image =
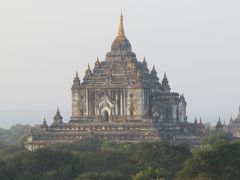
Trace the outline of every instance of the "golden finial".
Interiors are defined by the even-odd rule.
[[[125,37],[124,29],[123,24],[123,17],[121,12],[120,21],[119,29],[118,33],[118,37],[122,37],[120,38]]]

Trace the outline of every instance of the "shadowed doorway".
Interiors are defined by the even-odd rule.
[[[102,111],[101,116],[103,121],[109,121],[109,115],[107,110],[103,110],[105,111]]]

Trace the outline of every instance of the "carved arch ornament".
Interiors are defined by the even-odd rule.
[[[98,119],[103,120],[103,119],[102,115],[106,112],[107,112],[109,117],[109,121],[113,120],[112,119],[112,116],[115,115],[115,102],[111,100],[107,94],[104,94],[99,100],[96,104],[96,112]]]

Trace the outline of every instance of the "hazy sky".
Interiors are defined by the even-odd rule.
[[[75,0],[7,0],[0,2],[0,127],[7,127],[12,124],[21,123],[41,123],[45,115],[50,123],[58,105],[62,112],[65,122],[69,120],[71,109],[71,84],[77,68],[82,79],[88,62],[93,66],[97,56],[103,61],[117,33],[121,8],[124,16],[125,33],[132,45],[133,51],[137,54],[138,60],[142,60],[145,55],[150,68],[154,63],[161,79],[166,70],[173,91],[184,93],[188,104],[187,110],[190,122],[196,116],[202,116],[203,120],[215,123],[220,115],[224,119],[228,120],[232,114],[236,117],[240,100],[240,4],[239,0],[144,0],[123,0],[119,1],[109,0],[89,0],[85,1]]]

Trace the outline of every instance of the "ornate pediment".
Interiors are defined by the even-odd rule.
[[[110,119],[111,119],[112,115],[114,115],[115,100],[114,102],[108,95],[106,91],[104,91],[103,96],[97,101],[96,106],[97,114],[99,117],[107,112]]]
[[[106,91],[104,91],[103,96],[97,101],[96,106],[98,108],[106,106],[110,108],[113,108],[115,103],[112,99],[111,101],[111,99],[108,95]]]

